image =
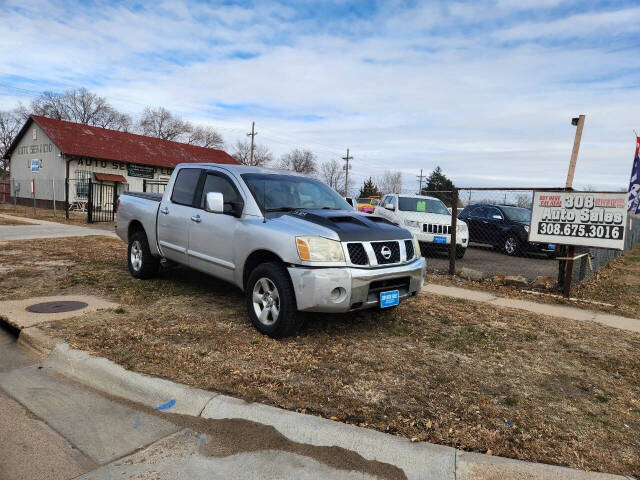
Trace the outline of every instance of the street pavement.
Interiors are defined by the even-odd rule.
[[[71,237],[80,236],[99,235],[115,237],[113,230],[109,231],[102,228],[93,228],[81,226],[69,225],[60,223],[41,220],[35,220],[26,218],[0,214],[0,217],[19,220],[23,222],[29,223],[29,225],[0,225],[0,241],[25,240],[29,239],[48,238]]]

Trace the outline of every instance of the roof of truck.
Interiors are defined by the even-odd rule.
[[[194,167],[219,167],[221,166],[226,169],[240,174],[248,173],[271,174],[293,175],[298,176],[305,176],[305,175],[297,172],[281,169],[268,168],[256,166],[249,166],[238,164],[230,164],[220,165],[217,163],[189,163],[183,166]]]

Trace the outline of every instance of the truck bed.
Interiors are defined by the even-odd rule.
[[[126,195],[141,198],[148,200],[159,202],[161,202],[163,197],[163,193],[157,193],[137,192],[126,192],[121,195]]]

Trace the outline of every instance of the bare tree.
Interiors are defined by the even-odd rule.
[[[20,103],[15,111],[25,120],[31,114],[39,115],[52,118],[117,130],[128,131],[131,126],[131,118],[126,114],[118,111],[108,103],[107,99],[82,88],[67,91],[61,95],[53,92],[45,92],[32,101],[29,109]]]
[[[224,141],[221,135],[211,127],[198,125],[200,126],[194,126],[188,134],[186,142],[187,143],[209,148],[222,149],[224,148]]]
[[[305,174],[312,175],[317,172],[316,157],[310,150],[295,149],[288,153],[283,155],[280,160],[279,164],[279,168]]]
[[[342,194],[344,189],[345,171],[342,164],[337,159],[332,159],[321,164],[320,169],[320,179],[333,189]]]
[[[178,141],[180,137],[188,135],[192,128],[190,124],[163,107],[154,108],[146,107],[143,112],[141,117],[137,124],[138,129],[145,135],[172,141]]]
[[[402,193],[402,173],[399,171],[393,172],[386,170],[382,176],[378,178],[376,182],[382,194],[393,193]]]
[[[23,121],[19,113],[14,111],[0,111],[0,175],[7,172],[9,169],[8,161],[3,159],[2,157],[7,151],[21,127],[23,123]]]
[[[518,207],[530,209],[532,208],[532,197],[531,195],[523,194],[519,194],[516,198],[516,204]]]
[[[271,162],[273,159],[272,153],[268,149],[268,148],[261,145],[254,145],[254,149],[253,162],[251,162],[251,157],[250,152],[251,146],[249,141],[243,140],[238,140],[236,143],[234,152],[232,155],[236,161],[244,165],[257,166],[264,166]]]

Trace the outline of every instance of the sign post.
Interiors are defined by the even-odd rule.
[[[36,207],[35,188],[35,179],[31,179],[33,180],[30,180],[30,192],[32,196],[33,200],[33,210],[34,218],[36,215]]]

